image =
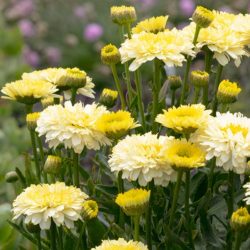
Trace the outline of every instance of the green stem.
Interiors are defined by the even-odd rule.
[[[38,250],[42,250],[41,238],[40,233],[39,231],[37,234],[37,242]]]
[[[198,102],[200,94],[200,87],[195,87],[195,93],[193,103],[196,104]]]
[[[181,93],[180,104],[184,104],[186,97],[186,92],[188,89],[188,83],[189,73],[191,65],[192,58],[193,57],[189,56],[188,55],[187,60],[185,72],[184,78],[182,91]],[[196,24],[196,28],[193,40],[194,47],[196,45],[199,33],[201,28],[197,25]]]
[[[84,221],[83,223],[80,231],[76,245],[75,250],[79,250],[79,249],[85,250],[85,248],[84,244],[81,245],[84,245],[80,248],[80,243],[82,242],[82,238],[85,232],[86,224]]]
[[[217,92],[218,88],[221,78],[223,67],[222,65],[218,64],[216,76],[214,90],[214,97],[212,107],[212,115],[215,116],[216,114],[218,103],[217,96]]]
[[[140,75],[139,70],[136,70],[135,73],[135,81],[137,96],[137,103],[141,119],[141,122],[144,133],[146,130],[146,125],[144,111],[142,97],[142,89],[140,79]]]
[[[172,90],[171,97],[171,106],[174,106],[175,104],[175,98],[176,90],[174,90],[176,89]]]
[[[229,171],[228,178],[228,192],[229,196],[228,199],[229,197],[228,204],[228,218],[230,219],[232,214],[234,210],[234,173],[233,171]]]
[[[242,233],[238,231],[235,233],[235,241],[234,250],[240,250],[241,243]]]
[[[170,216],[169,224],[169,228],[171,228],[173,223],[175,211],[177,203],[179,192],[181,184],[181,182],[183,174],[183,170],[179,170],[177,176],[177,180],[175,186],[173,198],[173,202],[171,207]]]
[[[30,131],[30,135],[32,147],[34,159],[35,160],[36,174],[39,181],[41,181],[40,170],[39,161],[37,151],[36,144],[35,135],[35,131],[33,130],[28,130]]]
[[[54,222],[52,218],[51,222],[50,233],[50,240],[51,250],[57,250],[56,243],[57,239],[56,241],[56,235],[57,235],[56,231],[56,227]]]
[[[134,216],[134,239],[135,241],[139,241],[139,229],[140,215],[136,215],[138,216]]]
[[[72,104],[75,104],[76,98],[77,89],[76,88],[72,88],[71,92],[72,90],[71,100]]]
[[[59,227],[58,230],[58,236],[59,248],[60,250],[64,250],[63,243],[63,232],[62,227]]]
[[[116,66],[115,64],[111,64],[111,69],[113,76],[116,86],[117,90],[118,91],[121,102],[121,106],[124,111],[126,108],[126,104],[124,95],[122,91],[120,81],[117,74]]]
[[[216,159],[215,157],[212,161],[212,163],[209,174],[208,179],[208,190],[212,191],[213,187],[212,189],[213,182],[213,178],[214,170],[216,166]]]
[[[118,174],[117,180],[118,182],[118,193],[123,193],[124,191],[124,186],[122,177],[122,173],[121,170]],[[124,223],[125,219],[124,217],[124,213],[120,207],[119,216],[119,226],[122,228],[124,228]]]
[[[186,173],[185,193],[185,212],[187,228],[188,232],[188,235],[190,246],[193,250],[194,249],[194,245],[192,235],[191,221],[190,214],[189,202],[190,190],[190,170],[187,170]]]
[[[147,244],[148,250],[152,250],[152,229],[151,225],[152,221],[151,222],[152,213],[152,209],[153,203],[152,205],[154,190],[154,182],[152,181],[148,184],[148,188],[150,191],[150,197],[148,207],[146,213],[146,234]]]
[[[79,158],[78,154],[73,151],[72,150],[73,154],[73,171],[74,185],[77,187],[79,187]]]
[[[207,48],[205,51],[205,70],[209,75],[211,72],[211,67],[212,63],[213,53]],[[202,102],[206,107],[208,104],[208,100],[209,86],[209,82],[205,87],[204,85],[203,92]]]
[[[131,26],[129,22],[126,26],[128,37],[130,40],[131,38]]]

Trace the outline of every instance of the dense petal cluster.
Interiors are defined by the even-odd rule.
[[[25,216],[24,223],[31,223],[35,225],[39,225],[41,229],[49,229],[51,224],[52,219],[57,226],[64,225],[69,228],[74,228],[74,221],[80,220],[81,216],[82,208],[83,204],[88,197],[87,195],[78,188],[71,186],[67,186],[63,183],[58,182],[53,184],[46,184],[32,185],[24,190],[18,197],[14,200],[13,205],[14,220],[21,216]]]
[[[247,159],[250,155],[250,119],[246,117],[239,113],[232,114],[228,112],[223,114],[218,112],[215,118],[211,119],[205,129],[197,130],[193,137],[193,141],[199,142],[203,146],[206,151],[206,159],[209,160],[215,157],[216,159],[216,165],[224,168],[225,171],[229,171],[231,170],[239,174],[243,174],[248,166],[247,163]]]
[[[166,30],[163,32],[158,32],[157,34],[144,32],[140,32],[139,34],[134,34],[131,39],[127,39],[121,46],[120,51],[122,63],[133,60],[129,67],[130,71],[134,71],[140,67],[144,62],[151,61],[156,58],[162,61],[169,66],[182,66],[182,63],[186,60],[184,55],[194,55],[193,46],[192,42],[184,36],[177,30],[173,29],[174,30]]]
[[[73,148],[76,153],[81,153],[84,147],[91,149],[98,150],[103,145],[110,145],[110,142],[103,132],[99,131],[96,126],[96,122],[100,117],[102,115],[107,112],[106,108],[103,106],[97,106],[97,104],[93,104],[84,106],[80,103],[73,105],[69,101],[65,102],[65,106],[59,105],[50,106],[43,111],[40,116],[37,122],[37,129],[36,129],[40,136],[44,135],[46,136],[46,140],[51,148],[55,148],[62,143],[67,148]]]
[[[246,203],[246,205],[250,205],[250,182],[246,183],[243,187],[247,190],[245,192],[245,196],[244,200]]]
[[[170,128],[174,130],[179,133],[189,134],[194,132],[199,128],[206,126],[208,121],[209,120],[211,116],[210,115],[211,111],[209,110],[205,110],[205,106],[201,104],[194,104],[192,105],[182,105],[178,108],[174,107],[163,111],[165,113],[161,114],[160,114],[156,117],[156,121],[168,128]]]
[[[112,172],[119,173],[117,172],[122,171],[122,178],[134,181],[138,180],[138,181],[141,186],[146,186],[152,179],[156,185],[167,186],[170,181],[176,181],[176,171],[172,169],[168,162],[168,156],[164,153],[165,147],[168,141],[174,139],[171,137],[161,136],[158,138],[157,136],[150,133],[147,133],[143,135],[133,135],[125,137],[125,139],[119,141],[117,145],[113,147],[112,153],[109,162],[110,167]]]
[[[140,242],[129,240],[131,241],[126,241],[122,238],[117,239],[119,240],[104,240],[100,246],[91,249],[94,250],[148,250],[147,246]]]

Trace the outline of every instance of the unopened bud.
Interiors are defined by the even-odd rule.
[[[110,65],[119,63],[121,59],[121,56],[119,51],[117,47],[111,44],[104,46],[101,51],[101,59],[104,64],[106,64]]]
[[[181,87],[182,83],[181,77],[179,76],[173,75],[169,75],[171,76],[168,76],[169,85],[171,90],[175,90]]]
[[[112,6],[111,9],[111,17],[113,22],[118,24],[121,25],[129,24],[133,23],[136,19],[136,12],[134,7],[130,6],[126,6],[122,5],[124,6]]]
[[[233,229],[237,231],[246,230],[250,225],[250,215],[246,207],[242,207],[233,212],[233,213],[231,217],[231,221],[230,222]]]
[[[96,201],[92,200],[88,200],[83,203],[83,217],[85,220],[89,220],[94,218],[97,217],[98,213],[99,209],[98,211],[98,203],[97,205]]]
[[[61,169],[62,161],[61,157],[53,155],[48,155],[47,159],[44,165],[44,172],[50,174],[57,174],[59,173]]]
[[[6,173],[5,177],[5,181],[9,183],[12,183],[17,181],[18,180],[18,176],[16,172],[15,171],[11,171],[7,173]]]
[[[38,112],[33,112],[35,113],[31,113],[27,114],[26,119],[27,126],[29,130],[35,130],[37,126],[37,120],[39,119],[40,115],[40,113]]]
[[[212,11],[208,9],[201,6],[197,6],[192,16],[192,20],[200,27],[202,28],[206,28],[211,24],[214,19],[214,15]]]
[[[196,87],[203,87],[208,85],[209,79],[209,74],[207,72],[203,71],[196,70],[198,71],[192,71],[190,76],[190,80],[192,84]]]
[[[104,88],[100,96],[99,103],[100,103],[108,108],[112,108],[115,104],[118,96],[118,92],[110,89]]]

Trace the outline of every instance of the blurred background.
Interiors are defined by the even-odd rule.
[[[213,9],[236,13],[250,13],[250,0],[205,0],[201,1],[189,0],[135,0],[131,1],[111,0],[32,0],[0,0],[0,89],[7,82],[18,79],[24,71],[50,67],[78,67],[84,70],[93,78],[97,92],[105,86],[113,86],[109,68],[101,64],[99,56],[101,47],[110,42],[119,45],[118,27],[114,25],[109,17],[109,12],[111,5],[131,4],[135,6],[138,14],[138,20],[155,15],[170,15],[168,27],[176,26],[181,28],[186,25],[197,4]],[[16,246],[22,239],[5,221],[10,217],[11,202],[14,198],[15,194],[10,184],[6,184],[4,180],[5,173],[23,164],[23,153],[30,147],[28,134],[24,126],[23,106],[0,99],[0,250],[23,249],[33,249],[29,243],[22,241],[22,248]],[[250,114],[249,105],[250,88],[249,77],[249,59],[245,59],[238,69],[231,62],[224,72],[230,80],[239,82],[244,91],[240,94],[240,102],[236,104],[234,108],[246,114]],[[195,69],[203,69],[203,62],[199,58],[192,64]],[[145,71],[145,78],[149,77]]]

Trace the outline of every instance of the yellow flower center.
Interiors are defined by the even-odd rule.
[[[232,123],[228,125],[225,127],[221,129],[226,132],[226,131],[230,130],[231,131],[233,135],[235,135],[239,133],[241,133],[244,138],[246,138],[248,134],[249,131],[247,130],[249,129],[238,124],[232,124]]]

